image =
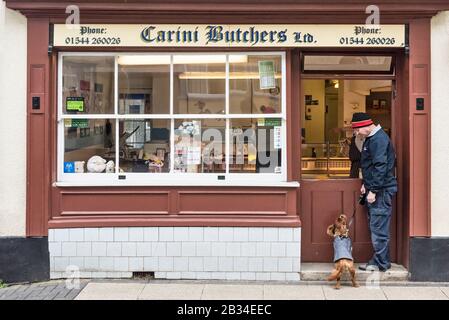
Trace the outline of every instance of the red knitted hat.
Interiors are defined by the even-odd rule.
[[[359,128],[368,126],[372,124],[373,124],[373,122],[369,115],[365,113],[361,112],[357,112],[359,113],[354,113],[352,117],[352,128]]]

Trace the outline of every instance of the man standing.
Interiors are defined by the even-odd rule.
[[[395,176],[395,151],[389,138],[380,125],[375,125],[368,114],[364,113],[354,113],[352,120],[352,127],[356,135],[365,139],[362,149],[361,156],[361,165],[363,181],[361,193],[366,195],[366,201],[368,209],[368,220],[374,254],[368,263],[359,267],[362,270],[377,271],[387,271],[391,266],[389,250],[390,232],[390,224],[392,212],[392,197],[397,191],[397,182]]]

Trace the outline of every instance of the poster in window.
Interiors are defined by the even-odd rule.
[[[84,97],[67,97],[66,100],[66,111],[71,112],[84,112]]]
[[[268,61],[259,61],[258,63],[259,69],[260,89],[275,89],[276,87],[275,77],[274,66],[274,61],[270,61],[266,60]]]

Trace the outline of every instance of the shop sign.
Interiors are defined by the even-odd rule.
[[[256,120],[258,121],[257,122],[258,126],[262,126],[260,127],[266,126],[273,127],[277,126],[281,126],[281,119],[277,118],[260,118]]]
[[[55,23],[53,45],[59,47],[197,47],[405,47],[405,25],[363,25],[341,24],[336,25],[324,24],[265,25],[261,24],[253,25],[225,25],[203,24],[199,25],[189,24],[172,25],[114,24],[105,25],[99,24],[68,25]]]

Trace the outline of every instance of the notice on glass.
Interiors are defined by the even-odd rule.
[[[201,147],[189,147],[187,150],[187,164],[190,165],[197,165],[201,164]]]
[[[276,126],[273,128],[274,134],[273,133],[274,141],[274,149],[281,149],[282,147],[282,137],[281,132],[282,134],[281,128],[280,126]]]
[[[274,62],[272,61],[259,61],[259,71],[260,85],[260,89],[271,89],[276,87],[275,77],[274,66]]]

